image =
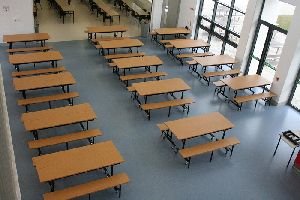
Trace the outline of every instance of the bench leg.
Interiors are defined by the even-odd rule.
[[[190,156],[189,158],[185,158],[185,162],[186,160],[185,164],[186,164],[188,168],[190,168],[191,158]]]
[[[189,113],[190,109],[190,105],[188,105],[187,108],[187,116]]]
[[[230,150],[230,157],[231,157],[234,149],[234,144]]]
[[[29,111],[28,106],[29,105],[25,105],[25,109],[27,113]]]
[[[212,151],[211,154],[210,159],[210,163],[212,160],[214,151]]]
[[[282,137],[280,134],[279,140],[276,146],[275,150],[273,154],[274,157],[276,153],[281,140],[281,136]]]
[[[51,102],[50,100],[48,103],[49,104],[49,108],[52,109]]]
[[[290,156],[288,163],[286,167],[288,167],[292,158],[296,148],[294,148]]]
[[[118,189],[119,199],[121,196],[122,186],[120,185]]]
[[[171,110],[171,106],[170,105],[168,112],[168,117],[170,117]]]
[[[35,129],[35,131],[32,131],[32,132],[34,139],[34,140],[38,140],[38,133]]]

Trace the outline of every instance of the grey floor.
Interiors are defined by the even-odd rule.
[[[153,112],[152,120],[148,121],[144,113],[138,109],[123,85],[107,66],[104,60],[88,41],[77,41],[50,43],[61,52],[64,58],[59,65],[65,65],[73,74],[77,81],[77,85],[70,88],[80,93],[80,98],[74,101],[78,103],[89,102],[97,113],[97,120],[91,123],[91,128],[98,128],[105,132],[103,136],[97,138],[97,142],[112,140],[127,162],[116,167],[116,172],[126,172],[130,178],[130,183],[124,186],[121,199],[136,200],[145,200],[164,199],[168,200],[229,199],[283,199],[300,199],[300,181],[299,176],[292,167],[285,169],[291,149],[282,142],[277,154],[273,159],[272,154],[278,139],[278,135],[281,131],[289,129],[300,129],[299,119],[300,114],[288,106],[272,107],[264,107],[261,102],[255,110],[252,103],[246,104],[241,113],[217,97],[213,95],[214,86],[208,87],[187,70],[187,66],[181,67],[179,63],[171,59],[161,47],[144,40],[146,45],[141,49],[149,55],[158,55],[165,63],[160,70],[167,71],[170,77],[182,77],[193,89],[185,94],[198,102],[192,105],[189,116],[197,115],[217,111],[221,113],[231,120],[236,126],[226,134],[238,137],[242,143],[235,150],[231,159],[227,157],[220,151],[216,152],[213,162],[209,163],[209,153],[193,159],[190,169],[186,168],[183,159],[173,153],[168,142],[161,140],[159,131],[155,123],[186,117],[179,109],[174,108],[170,118],[167,117],[167,108]],[[1,60],[13,141],[22,196],[24,200],[42,199],[42,193],[49,191],[49,185],[39,182],[38,177],[30,159],[38,153],[28,149],[27,143],[33,136],[26,132],[20,118],[25,109],[17,106],[17,99],[22,96],[13,89],[10,73],[15,70],[8,62],[6,47],[1,46]],[[57,181],[56,188],[61,188],[105,176],[102,171],[95,171]],[[43,131],[40,137],[47,137],[58,134],[72,132],[80,129],[79,125],[75,125]],[[93,199],[119,199],[113,190],[108,190],[91,195]],[[52,90],[28,92],[32,96],[57,92],[58,88]],[[209,138],[203,137],[188,141],[187,146],[202,142],[207,142]],[[45,149],[45,153],[64,149],[64,145]],[[71,143],[72,147],[87,145],[87,141]],[[163,100],[167,97],[151,97],[151,101]],[[32,110],[45,109],[47,105],[33,107]],[[65,103],[56,103],[56,106],[68,105]]]

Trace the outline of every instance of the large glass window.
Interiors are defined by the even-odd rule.
[[[283,48],[288,30],[289,24],[294,12],[295,7],[289,4],[276,0],[266,0],[264,6],[262,14],[258,22],[254,41],[248,62],[246,73],[251,74],[261,74],[263,77],[272,82],[278,66],[281,55],[282,48]]]
[[[299,70],[298,77],[296,80],[294,88],[292,92],[290,103],[291,105],[299,111],[300,111],[300,72]]]
[[[221,54],[230,54],[231,56],[235,56],[236,50],[238,44],[243,23],[248,0],[200,0],[199,16],[198,19],[195,38],[205,40],[211,44],[210,50],[214,53]]]

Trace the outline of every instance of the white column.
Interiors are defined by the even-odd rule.
[[[150,28],[151,30],[155,29],[160,28],[161,20],[162,10],[163,0],[153,0],[152,7],[151,19]]]
[[[177,27],[183,27],[187,26],[192,32],[191,38],[195,37],[194,36],[196,24],[197,23],[198,13],[200,0],[181,0],[180,9]]]
[[[33,6],[33,0],[0,0],[0,42],[4,41],[3,40],[3,35],[6,34],[26,33],[30,33],[34,32],[34,27]]]
[[[259,16],[260,11],[262,6],[263,0],[249,0],[248,2],[248,6],[247,6],[245,18],[244,17],[243,27],[241,31],[240,38],[238,46],[236,56],[237,61],[238,59],[238,63],[234,66],[236,67],[240,67],[242,72],[244,72],[245,71],[248,58],[253,41],[253,38],[255,34],[255,30],[258,22]]]
[[[300,16],[300,2],[297,2],[293,17],[291,22],[282,52],[273,81],[272,88],[271,86],[271,91],[275,92],[279,96],[275,100],[277,104],[285,104],[288,100],[298,72],[300,63],[300,34],[299,36],[300,30],[299,22]]]

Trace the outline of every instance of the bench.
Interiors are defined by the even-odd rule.
[[[227,85],[225,83],[220,80],[218,81],[213,82],[214,86],[216,87],[214,92],[214,96],[216,92],[219,93],[224,93],[224,89],[223,88]]]
[[[122,173],[100,179],[92,181],[78,185],[73,186],[60,190],[55,191],[53,192],[45,193],[43,196],[44,200],[60,200],[71,199],[79,197],[86,195],[89,195],[89,200],[90,198],[90,194],[100,191],[108,189],[113,188],[118,192],[120,198],[121,196],[121,185],[125,184],[129,182],[129,178],[127,174],[125,173]]]
[[[144,79],[145,82],[147,78],[155,78],[159,81],[161,76],[165,76],[169,75],[165,72],[153,72],[151,73],[134,74],[130,75],[120,76],[120,80],[124,82],[125,82],[127,88],[128,86],[128,81],[133,80],[140,79]]]
[[[176,55],[176,57],[181,63],[183,66],[183,59],[187,58],[200,57],[213,56],[214,54],[210,52],[205,52],[203,53],[196,53],[182,54]]]
[[[42,69],[32,70],[28,70],[16,72],[12,72],[12,77],[17,77],[28,76],[37,75],[53,73],[57,73],[65,71],[67,71],[67,69],[66,68],[62,66],[63,67],[51,68]]]
[[[203,73],[200,77],[201,78],[203,78],[207,83],[209,87],[210,82],[210,78],[219,76],[223,76],[224,79],[226,76],[230,76],[232,77],[237,76],[240,72],[240,68],[238,68],[236,69],[228,70],[224,71],[208,72]]]
[[[169,131],[169,128],[163,123],[159,124],[157,124],[157,126],[161,132],[161,136],[162,136],[167,132]]]
[[[197,66],[197,62],[194,60],[189,60],[191,61],[187,61],[185,62],[189,65],[189,69],[193,68],[191,69],[193,69],[196,64]]]
[[[144,52],[140,52],[136,53],[132,53],[118,54],[113,54],[105,55],[104,57],[109,63],[110,61],[111,63],[112,59],[124,58],[137,57],[141,57],[145,56],[145,53]]]
[[[29,111],[28,106],[34,104],[49,102],[48,103],[51,110],[51,101],[68,100],[70,105],[73,105],[73,99],[79,97],[79,93],[77,92],[70,92],[68,93],[63,93],[51,95],[37,97],[24,99],[19,99],[18,101],[18,105],[21,106],[25,106],[26,110],[27,113]]]
[[[174,46],[170,44],[165,44],[163,45],[165,50],[166,48],[167,50],[168,55],[169,54],[171,50],[171,48],[172,50]]]
[[[243,103],[254,100],[256,101],[255,106],[256,107],[258,100],[262,99],[263,101],[264,99],[266,106],[268,103],[270,107],[272,97],[277,96],[275,93],[271,92],[264,92],[266,93],[251,94],[253,95],[239,96],[234,98],[231,102],[237,106],[239,111],[240,110],[241,110]]]
[[[28,53],[30,52],[43,51],[48,51],[54,48],[50,46],[41,46],[43,47],[38,47],[22,48],[16,48],[5,50],[10,54],[25,52]]]
[[[230,157],[232,156],[233,150],[235,145],[240,144],[240,141],[235,137],[230,137],[223,139],[206,143],[205,144],[201,144],[191,147],[186,148],[179,150],[179,154],[186,160],[186,163],[189,169],[191,161],[191,157],[206,153],[211,152],[210,161],[211,162],[212,160],[214,151],[217,150],[224,148],[226,149],[226,155],[229,150],[230,150]]]
[[[66,143],[66,148],[68,151],[69,147],[69,142],[80,140],[87,139],[89,140],[90,144],[94,144],[94,138],[102,135],[102,132],[101,131],[97,129],[92,129],[94,130],[88,130],[79,132],[71,133],[53,137],[36,140],[30,141],[28,143],[29,148],[32,149],[38,149],[39,155],[42,155],[41,148],[45,147],[52,146],[64,143]]]
[[[184,109],[184,111],[187,110],[187,115],[189,112],[189,105],[192,103],[194,103],[194,100],[190,98],[185,98],[187,99],[176,99],[162,102],[150,103],[140,105],[141,109],[145,111],[147,115],[149,121],[150,119],[150,111],[156,109],[169,108],[168,115],[169,118],[171,111],[171,107],[180,106],[182,106]]]
[[[117,72],[117,65],[114,63],[108,63],[108,66],[113,69],[113,73]]]

